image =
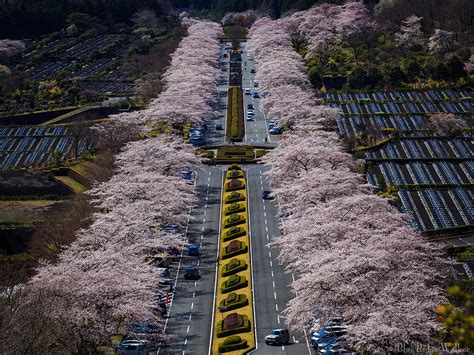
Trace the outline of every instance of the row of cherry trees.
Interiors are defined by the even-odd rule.
[[[219,25],[185,18],[189,33],[180,44],[164,77],[166,88],[146,110],[118,115],[118,119],[95,127],[103,137],[103,144],[109,144],[117,154],[115,158],[116,171],[112,178],[88,191],[92,204],[98,208],[89,225],[77,232],[77,239],[62,252],[55,263],[42,263],[36,274],[23,290],[25,297],[9,315],[10,331],[4,349],[14,349],[19,353],[48,353],[65,352],[94,353],[96,345],[109,343],[111,335],[124,330],[132,322],[160,326],[162,319],[157,300],[159,293],[160,274],[152,261],[169,257],[168,248],[181,248],[186,242],[184,233],[168,233],[162,227],[171,224],[179,225],[183,231],[188,212],[198,201],[194,188],[179,177],[182,168],[196,168],[196,157],[192,146],[183,142],[180,137],[170,134],[147,139],[136,139],[140,131],[148,131],[156,121],[167,121],[175,125],[203,120],[212,112],[208,100],[217,78],[218,43]],[[18,326],[30,323],[22,331]],[[135,139],[119,149],[127,140]]]
[[[297,329],[315,328],[334,318],[343,317],[351,325],[347,340],[356,349],[374,351],[397,351],[401,345],[416,341],[431,344],[440,328],[436,319],[436,306],[444,303],[445,297],[441,287],[448,275],[449,263],[442,256],[439,250],[426,242],[419,233],[413,231],[407,218],[383,198],[370,194],[360,175],[356,173],[357,162],[341,148],[337,135],[329,129],[340,112],[335,109],[318,105],[306,76],[304,64],[294,49],[294,28],[304,29],[311,36],[310,43],[317,55],[315,36],[319,36],[318,42],[331,41],[330,34],[326,39],[317,25],[313,26],[311,17],[319,17],[318,23],[335,20],[340,14],[314,10],[274,21],[267,18],[260,19],[251,27],[248,49],[257,62],[257,77],[266,96],[261,100],[261,107],[267,116],[291,127],[277,148],[267,154],[264,160],[270,166],[269,179],[278,195],[281,206],[289,215],[285,220],[283,233],[272,242],[281,249],[279,259],[288,269],[301,276],[291,285],[295,295],[285,310],[290,326]],[[342,7],[343,11],[351,11],[359,6],[350,3]],[[348,19],[340,18],[349,28],[357,24]]]
[[[167,122],[180,129],[184,123],[200,123],[212,117],[214,113],[212,107],[215,102],[216,79],[219,72],[218,60],[219,56],[219,37],[222,32],[222,28],[218,23],[199,21],[185,17],[182,21],[188,25],[188,34],[182,41],[172,56],[170,65],[162,77],[164,88],[160,95],[149,104],[148,108],[134,114],[134,118],[142,124],[152,128],[159,122]],[[129,121],[129,115],[125,115],[124,120]]]

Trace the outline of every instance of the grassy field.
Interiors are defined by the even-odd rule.
[[[52,218],[54,212],[64,201],[42,200],[34,200],[18,201],[12,200],[14,201],[0,201],[0,223],[16,223],[22,225],[33,225],[44,221],[48,218]]]

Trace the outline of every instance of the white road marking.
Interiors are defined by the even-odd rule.
[[[197,265],[198,267],[200,264],[200,260],[198,260]]]
[[[293,282],[295,282],[295,278],[293,273],[291,274]]]
[[[276,292],[274,292],[274,298],[276,301],[277,297]]]
[[[265,204],[263,204],[263,210],[265,210]]]
[[[278,314],[277,316],[277,321],[279,325],[280,323],[280,318]]]
[[[264,217],[266,217],[266,212],[264,212]]]
[[[269,254],[269,258],[272,258],[272,255],[270,251],[267,253]]]
[[[195,288],[197,285],[197,281],[195,281],[194,286]]]
[[[272,279],[274,276],[273,269],[272,271],[271,269],[271,273]]]
[[[269,239],[269,235],[267,233],[266,237],[268,241]]]
[[[187,333],[189,333],[190,327],[188,324],[187,329]]]
[[[203,239],[203,235],[201,235],[201,239]]]
[[[266,232],[268,232],[268,227],[266,225],[265,228]],[[266,222],[265,221],[265,223],[266,223]]]
[[[270,267],[274,266],[272,265],[272,261],[270,259]]]
[[[208,204],[206,203],[204,207],[207,209],[208,208]]]
[[[275,304],[276,311],[278,312],[279,311],[278,306],[278,304]]]
[[[192,318],[192,314],[190,312],[189,316],[189,320],[190,322]]]
[[[191,307],[192,310],[194,307],[194,302],[192,302]]]
[[[273,288],[275,288],[275,283],[273,280],[272,283]],[[273,270],[272,272],[272,278],[273,276]],[[194,296],[193,295],[193,297],[194,297]]]
[[[211,175],[211,171],[209,171],[208,173],[209,177]]]
[[[205,226],[202,226],[202,231],[204,231],[205,230]]]
[[[187,339],[186,337],[184,344],[185,345],[187,345]],[[183,352],[184,354],[184,351]]]
[[[195,298],[195,292],[194,290],[192,297]]]

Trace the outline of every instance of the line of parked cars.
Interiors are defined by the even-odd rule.
[[[357,354],[348,348],[345,340],[345,336],[348,331],[348,325],[341,319],[334,319],[311,334],[310,342],[314,349],[321,354],[352,354]]]
[[[268,130],[269,134],[282,134],[283,132],[283,127],[278,127],[275,122],[274,120],[269,120],[268,123]]]
[[[197,146],[205,145],[205,133],[207,129],[207,128],[206,124],[202,124],[191,127],[189,131],[189,142],[194,145]]]

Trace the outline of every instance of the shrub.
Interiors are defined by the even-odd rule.
[[[217,323],[217,337],[219,338],[228,336],[240,333],[249,332],[251,328],[250,321],[246,315],[241,315],[236,313],[232,313],[224,318],[224,320]]]
[[[245,201],[245,196],[242,194],[236,191],[233,192],[225,198],[225,202],[226,204],[231,203],[242,201]]]
[[[240,215],[232,215],[224,221],[224,227],[227,228],[241,224],[245,223],[245,221],[246,221],[244,217]]]
[[[219,344],[218,349],[220,353],[223,353],[247,348],[248,347],[247,342],[246,340],[242,340],[239,336],[230,336],[225,339],[223,343]]]
[[[233,203],[226,207],[225,210],[225,215],[230,215],[234,213],[244,212],[246,209],[244,205],[242,204],[237,203]]]
[[[235,240],[230,242],[227,246],[222,249],[222,259],[226,259],[235,256],[245,253],[249,250],[248,249],[247,245],[243,242],[239,241]]]
[[[247,298],[246,295],[242,294],[237,294],[233,292],[228,295],[226,299],[222,300],[219,304],[219,309],[221,312],[225,312],[243,307],[248,305],[249,303]]]
[[[221,272],[222,277],[226,277],[247,269],[247,265],[245,261],[234,258],[233,258],[226,264],[224,266]]]
[[[228,293],[248,286],[248,282],[245,276],[233,275],[226,280],[227,281],[222,282],[221,287],[220,286],[221,293]]]
[[[230,170],[230,168],[227,172],[227,178],[243,178],[244,176],[243,171],[241,170],[234,169]]]
[[[225,232],[223,239],[223,241],[228,241],[246,235],[246,231],[242,228],[238,227],[234,227]]]

